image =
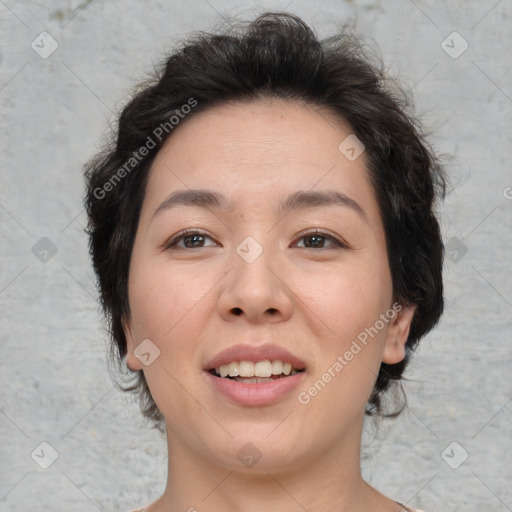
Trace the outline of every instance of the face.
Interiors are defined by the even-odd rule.
[[[314,462],[321,453],[340,453],[349,445],[358,449],[363,414],[382,361],[393,363],[402,359],[413,310],[394,305],[384,231],[374,192],[369,182],[364,151],[356,160],[347,158],[338,146],[351,134],[350,127],[309,105],[281,100],[260,100],[215,107],[191,117],[180,125],[157,155],[151,170],[132,254],[129,278],[130,319],[125,326],[128,343],[127,363],[132,370],[143,370],[154,399],[166,420],[169,442],[176,451],[228,469],[244,469],[250,456],[259,458],[257,469],[296,467]],[[135,355],[144,339],[145,355],[144,365]],[[215,368],[222,374],[230,371],[233,378],[217,376]]]

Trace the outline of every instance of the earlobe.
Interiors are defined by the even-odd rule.
[[[134,349],[136,348],[137,344],[132,334],[129,322],[123,320],[122,322],[126,340],[126,364],[129,369],[133,371],[137,371],[142,370],[142,364],[140,360],[134,355]]]
[[[411,323],[416,309],[416,305],[409,305],[405,306],[401,306],[400,310],[396,312],[395,317],[391,320],[386,339],[382,360],[384,363],[391,364],[395,364],[401,362],[405,357],[405,346],[409,335]]]

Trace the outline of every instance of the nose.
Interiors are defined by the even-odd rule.
[[[268,322],[275,323],[285,321],[291,316],[293,301],[293,293],[286,284],[286,278],[282,268],[278,265],[275,253],[264,249],[252,239],[240,245],[230,259],[229,264],[230,271],[222,282],[223,286],[219,298],[218,305],[222,318],[228,321],[232,321],[238,317],[244,317],[246,321],[257,324]]]

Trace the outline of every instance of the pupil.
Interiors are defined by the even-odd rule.
[[[320,244],[321,244],[322,240],[321,240],[323,237],[319,235],[309,235],[311,236],[307,237],[307,240],[312,240],[315,242],[307,244],[306,245],[306,246],[311,247],[311,246],[316,247]]]
[[[190,235],[186,237],[186,241],[190,241],[193,240],[191,244],[190,245],[194,247],[197,247],[199,242],[199,244],[200,244],[203,238],[203,235],[197,234],[193,235]],[[185,242],[185,244],[188,248],[190,246]]]

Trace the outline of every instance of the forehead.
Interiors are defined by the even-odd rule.
[[[366,195],[374,196],[367,177],[365,154],[351,161],[339,149],[340,144],[349,136],[353,136],[350,126],[326,111],[304,102],[272,99],[222,105],[192,114],[170,136],[156,157],[151,170],[146,195],[149,202],[154,203],[165,198],[170,191],[183,188],[221,190],[228,196],[236,196],[245,191],[252,202],[278,200],[283,193],[291,193],[298,190],[337,189],[360,200]]]

